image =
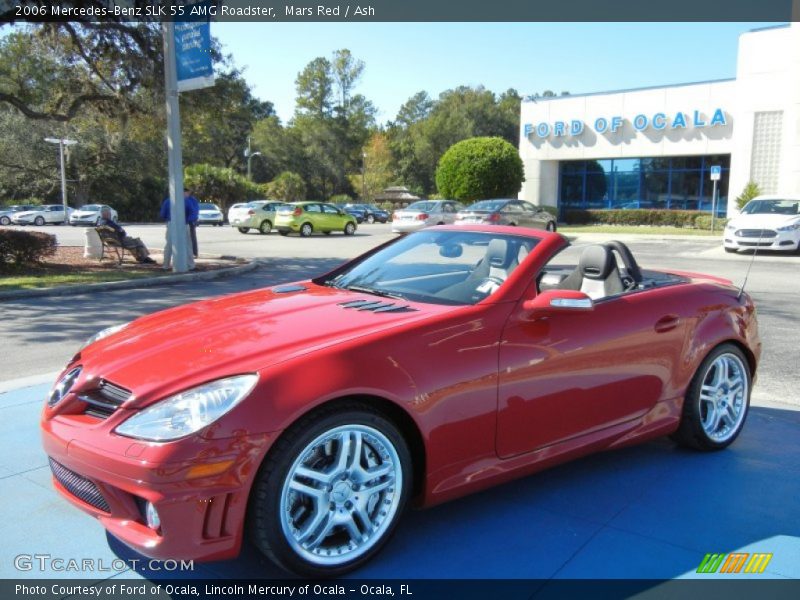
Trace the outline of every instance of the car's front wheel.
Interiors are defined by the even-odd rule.
[[[683,445],[702,450],[715,450],[724,448],[731,444],[739,434],[744,424],[749,407],[752,376],[746,358],[741,350],[733,344],[722,344],[716,348],[704,359],[690,384],[685,397],[681,422],[678,429],[672,436],[675,441]]]
[[[356,226],[352,222],[348,222],[345,226],[344,230],[344,234],[350,236],[354,235],[354,234],[356,230]]]
[[[375,555],[386,542],[397,524],[411,490],[411,458],[406,442],[394,424],[368,406],[353,403],[321,411],[299,421],[280,438],[260,469],[252,491],[248,511],[250,533],[257,547],[280,566],[292,572],[309,577],[333,577],[355,569]]]
[[[555,232],[557,229],[556,223],[552,221],[549,221],[546,226],[546,231],[551,232]]]
[[[247,234],[249,232],[249,228],[245,227],[237,227],[238,231],[243,234]]]

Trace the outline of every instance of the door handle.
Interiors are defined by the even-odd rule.
[[[660,333],[670,331],[674,329],[679,325],[680,319],[678,315],[671,314],[662,317],[655,323],[654,328],[657,333]]]

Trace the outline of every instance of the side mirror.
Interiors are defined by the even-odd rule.
[[[549,290],[538,293],[534,298],[527,300],[522,304],[525,311],[533,311],[558,312],[589,311],[593,310],[593,301],[589,296],[582,292],[573,290]]]

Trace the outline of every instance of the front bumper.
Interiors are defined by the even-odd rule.
[[[78,225],[93,226],[97,223],[97,218],[91,218],[87,217],[85,218],[70,218],[69,224],[74,225]]]
[[[725,230],[723,243],[725,248],[732,249],[750,249],[755,248],[780,251],[797,251],[800,244],[800,230],[788,231],[770,231],[769,235],[765,234],[760,236],[756,235],[736,235],[736,231]]]
[[[220,215],[219,217],[198,217],[198,224],[221,224],[225,221],[223,219]]]
[[[56,490],[79,508],[98,519],[108,532],[142,555],[155,559],[218,560],[237,556],[241,546],[248,494],[259,465],[273,438],[265,434],[242,435],[236,438],[209,440],[194,436],[167,443],[144,442],[116,435],[110,431],[122,420],[117,414],[103,421],[84,414],[43,417],[41,424],[43,447],[51,462]],[[148,528],[144,515],[144,504],[149,501],[157,508],[161,524],[158,530]]]

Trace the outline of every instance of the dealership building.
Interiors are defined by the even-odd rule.
[[[735,212],[735,199],[749,181],[756,181],[763,193],[800,194],[800,23],[750,31],[739,37],[736,78],[626,90],[562,96],[524,101],[521,108],[520,152],[526,175],[519,197],[537,204],[557,206],[562,217],[568,209],[591,208],[644,208],[712,210],[712,172],[719,174],[717,184],[718,214]]]

